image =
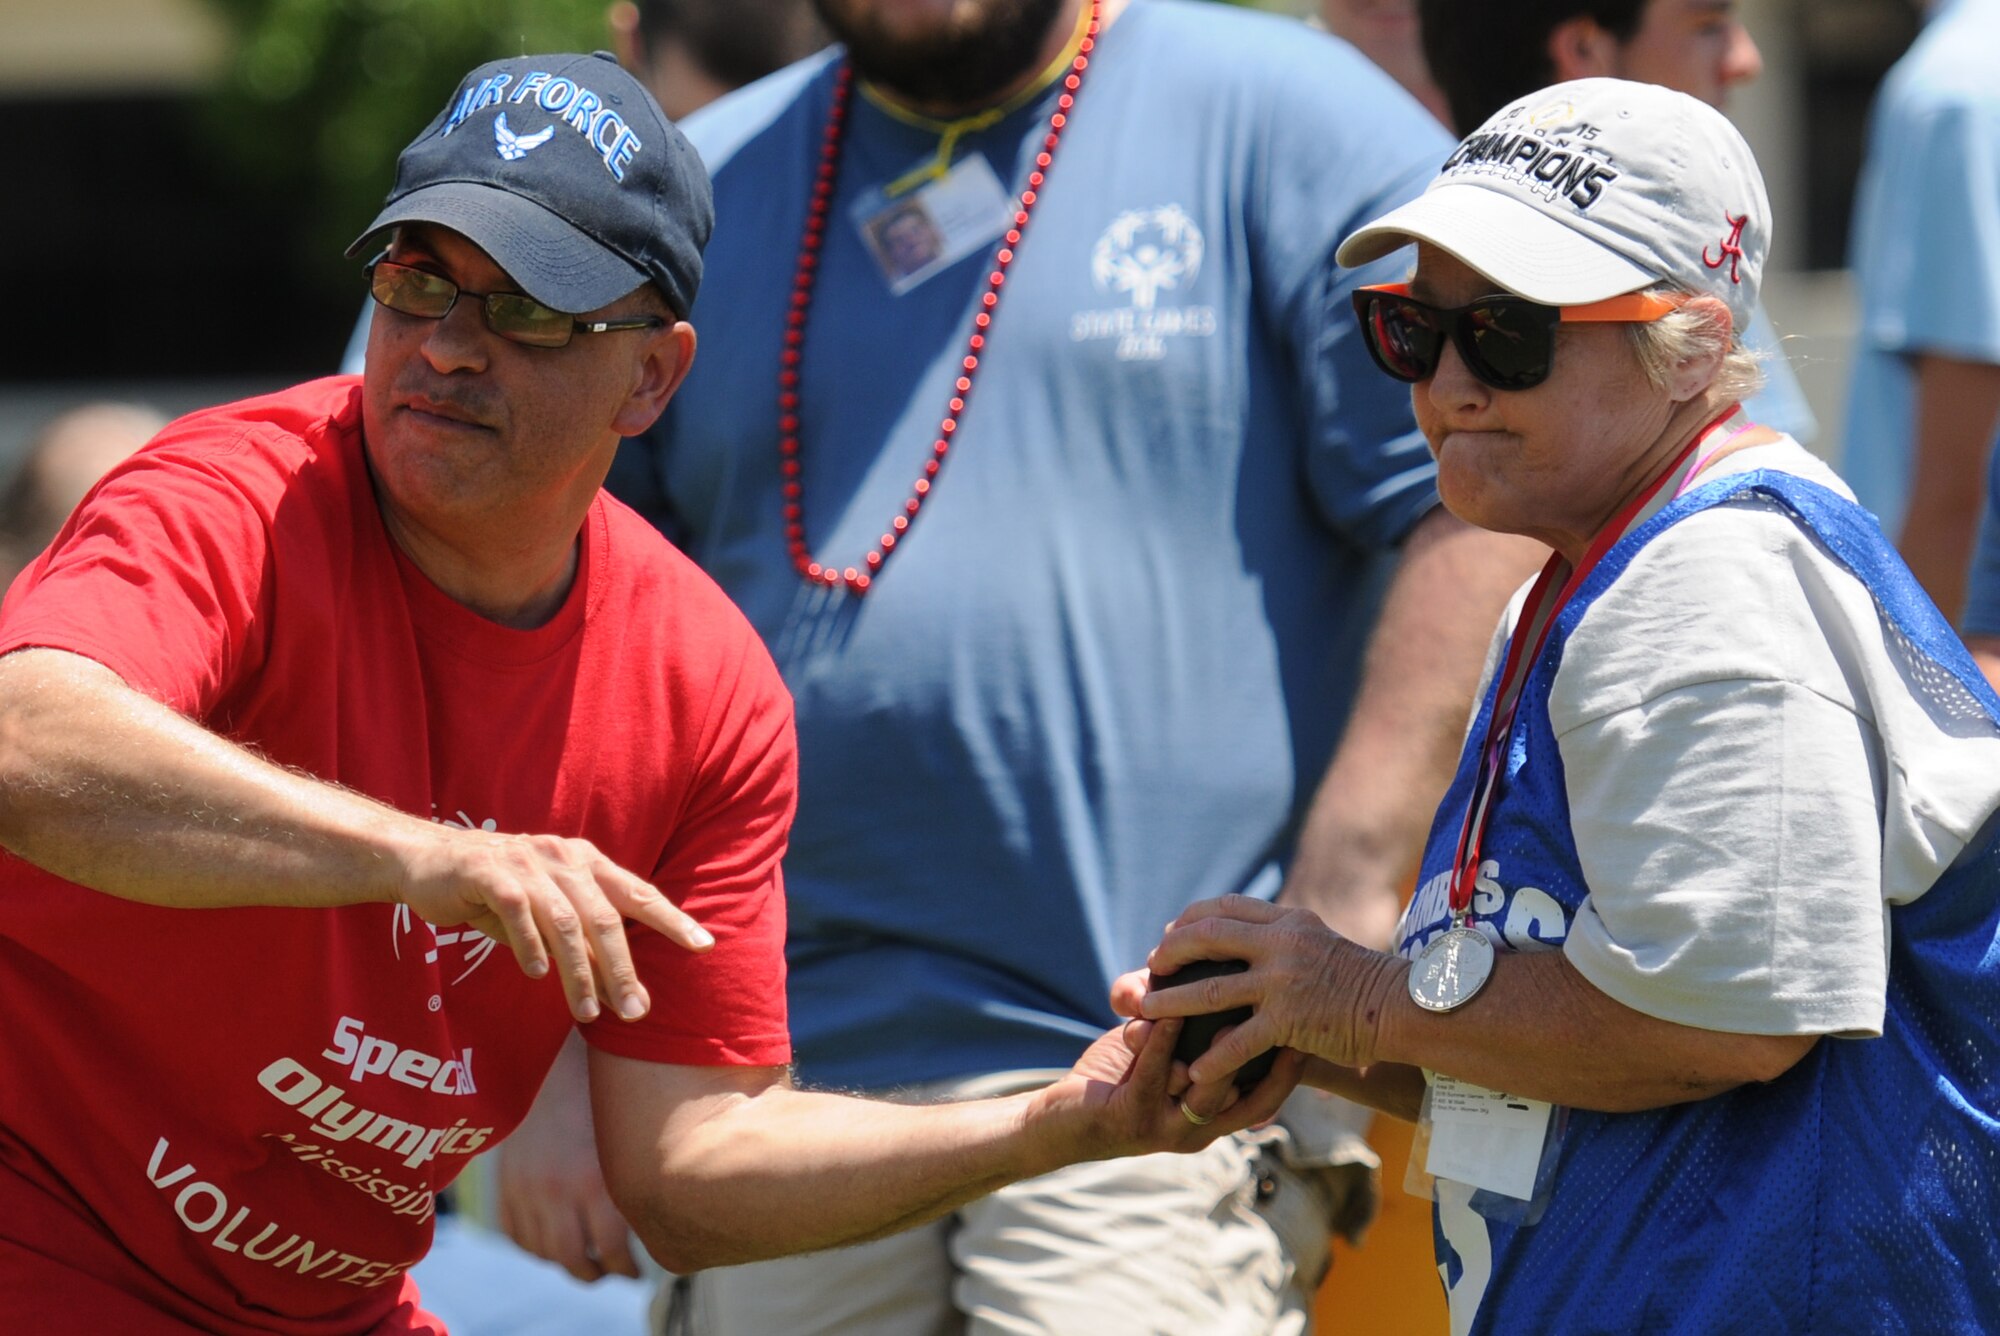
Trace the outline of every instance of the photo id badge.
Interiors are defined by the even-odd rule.
[[[879,189],[870,191],[853,205],[851,215],[866,245],[879,264],[892,293],[899,296],[948,266],[995,241],[1008,229],[1016,206],[983,154],[971,153],[938,178],[891,200]]]
[[[1489,1218],[1519,1224],[1534,1223],[1547,1203],[1566,1113],[1549,1104],[1486,1089],[1443,1075],[1436,1075],[1424,1103],[1429,1125],[1424,1167],[1430,1175],[1475,1187],[1473,1208]]]

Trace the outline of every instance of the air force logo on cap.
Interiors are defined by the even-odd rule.
[[[713,212],[708,176],[693,148],[666,119],[648,91],[605,53],[532,56],[488,63],[468,73],[432,122],[398,157],[396,180],[382,211],[346,253],[352,256],[377,247],[396,225],[421,221],[450,228],[480,247],[530,296],[560,311],[592,312],[652,281],[678,315],[686,316],[697,293]]]
[[[512,131],[503,112],[495,119],[494,130],[497,152],[501,158],[510,161],[518,160],[553,137],[555,130],[553,124],[534,134],[525,136],[518,135]]]

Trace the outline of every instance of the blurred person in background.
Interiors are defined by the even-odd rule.
[[[34,434],[10,483],[0,497],[0,590],[45,547],[93,484],[166,425],[166,418],[151,408],[128,403],[98,402],[70,409],[49,420]]]
[[[1889,72],[1876,99],[1854,211],[1849,253],[1860,300],[1860,326],[1848,400],[1842,471],[1896,539],[1912,570],[1949,618],[1961,613],[1991,443],[2000,424],[2000,82],[2000,0],[1942,0],[1914,45]]]
[[[1428,66],[1452,109],[1451,123],[1460,134],[1468,134],[1507,104],[1552,83],[1590,77],[1614,77],[1659,84],[1723,109],[1731,89],[1760,75],[1762,56],[1738,16],[1736,0],[1535,0],[1502,6],[1485,0],[1416,0]],[[1766,383],[1745,405],[1752,416],[1807,444],[1817,436],[1819,428],[1768,316],[1759,305],[1743,337],[1766,364]],[[1726,246],[1710,253],[1720,262],[1728,259]]]
[[[788,858],[789,978],[801,1081],[915,1097],[1038,1085],[1108,1017],[1106,991],[1186,900],[1226,888],[1311,906],[1355,936],[1385,943],[1469,705],[1485,625],[1538,557],[1441,515],[1405,397],[1378,382],[1340,303],[1356,281],[1331,262],[1341,230],[1409,193],[1450,147],[1433,118],[1356,51],[1286,20],[1219,5],[1068,0],[821,0],[820,14],[845,45],[708,107],[686,125],[717,180],[718,226],[701,315],[705,362],[671,419],[621,451],[613,486],[713,573],[767,639],[799,701],[804,767],[799,829]],[[673,1287],[673,1318],[707,1334],[1303,1330],[1334,1228],[1352,1232],[1373,1208],[1364,1114],[1313,1098],[1184,1166],[1152,1160],[1028,1184],[913,1234],[786,1264],[707,1272]],[[525,1241],[596,1266],[618,1243],[583,1233],[604,1217],[587,1156],[568,1151],[571,1188],[528,1163],[545,1113],[553,1142],[588,1145],[576,1082],[556,1078],[502,1165],[503,1195]],[[914,209],[934,225],[924,246],[879,244]],[[1377,580],[1401,549],[1386,604]]]
[[[1321,0],[1320,17],[1325,29],[1349,42],[1392,77],[1441,122],[1448,125],[1452,119],[1447,102],[1429,72],[1422,50],[1416,0]]]
[[[1563,79],[1608,76],[1661,84],[1725,110],[1729,90],[1754,79],[1762,72],[1762,56],[1738,16],[1736,0],[1525,0],[1503,5],[1475,3],[1471,0],[1416,0],[1425,61],[1451,108],[1450,124],[1461,134],[1470,133],[1504,104]]]
[[[810,0],[616,0],[606,15],[620,61],[646,82],[670,120],[677,121],[732,90],[752,82],[824,46],[828,38],[812,12]]]

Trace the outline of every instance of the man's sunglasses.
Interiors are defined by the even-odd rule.
[[[372,297],[382,306],[405,315],[432,320],[443,320],[460,296],[481,300],[486,326],[499,336],[521,344],[543,348],[566,347],[576,332],[595,333],[660,327],[668,323],[663,317],[649,315],[587,322],[550,307],[522,293],[476,293],[463,289],[445,277],[377,256],[366,268]]]
[[[1674,310],[1679,303],[1658,294],[1639,292],[1579,306],[1550,306],[1512,295],[1492,295],[1456,308],[1438,307],[1411,297],[1407,283],[1362,287],[1352,297],[1369,352],[1382,370],[1399,380],[1415,384],[1435,375],[1447,337],[1458,350],[1469,371],[1484,384],[1503,391],[1527,390],[1545,381],[1552,372],[1555,326],[1567,322],[1648,323]]]

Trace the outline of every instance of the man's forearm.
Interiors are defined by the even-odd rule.
[[[1281,901],[1311,909],[1350,939],[1377,946],[1386,944],[1438,802],[1451,779],[1487,646],[1509,597],[1547,559],[1547,548],[1531,540],[1474,529],[1438,508],[1420,522],[1408,541],[1369,645],[1362,680],[1344,735],[1305,819]]]
[[[865,1241],[920,1224],[1006,1184],[1056,1169],[1070,1157],[1032,1155],[1033,1141],[1025,1135],[1029,1095],[957,1104],[910,1107],[863,1100],[835,1094],[780,1089],[761,1097],[699,1158],[716,1191],[701,1219],[718,1236],[753,1242],[756,1252],[789,1252]],[[807,1167],[787,1153],[811,1145],[810,1192],[799,1192],[798,1170]],[[884,1160],[884,1145],[899,1147],[899,1155]]]
[[[353,792],[280,768],[128,688],[115,674],[88,659],[54,650],[25,650],[0,658],[0,845],[47,871],[116,896],[166,906],[331,905],[392,898],[394,884],[389,851],[420,822]]]
[[[591,1097],[600,1162],[614,1198],[658,1262],[680,1272],[859,1242],[913,1226],[1002,1186],[1080,1161],[1154,1152],[1196,1150],[1275,1114],[1298,1080],[1303,1061],[1298,1054],[1282,1054],[1266,1080],[1239,1097],[1225,1077],[1184,1089],[1173,1075],[1172,1050],[1179,1028],[1173,1024],[1110,1030],[1089,1047],[1068,1074],[1042,1089],[1008,1098],[913,1107],[792,1089],[776,1068],[691,1068],[633,1060],[595,1049],[590,1055]]]
[[[907,1106],[776,1086],[755,1092],[713,1096],[676,1108],[648,1154],[653,1163],[626,1160],[631,1142],[620,1147],[620,1112],[628,1106],[599,1077],[599,1059],[593,1061],[592,1103],[598,1110],[600,1152],[621,1208],[654,1257],[675,1272],[732,1264],[860,1242],[914,1226],[1013,1181],[1048,1171],[1082,1156],[1052,1153],[1046,1140],[1026,1134],[1031,1095],[933,1106]]]

